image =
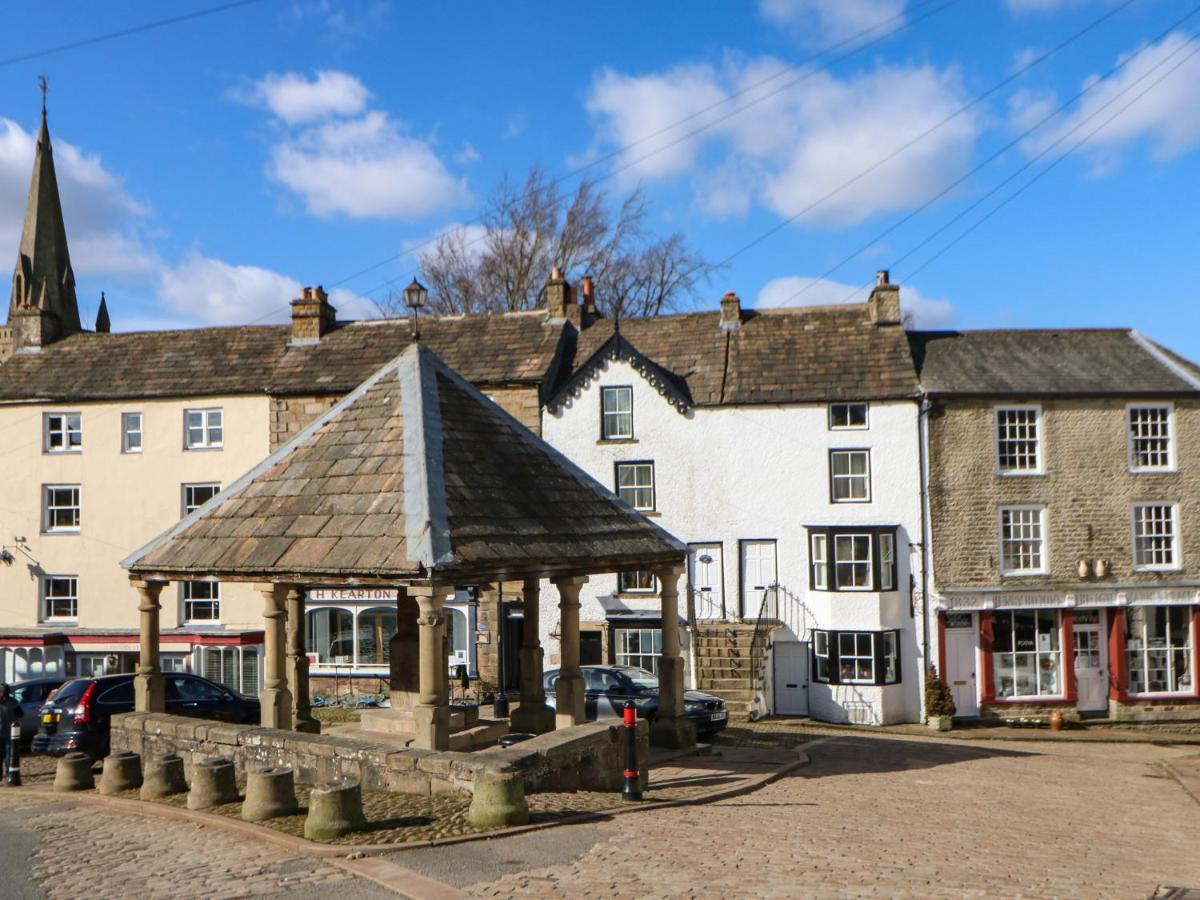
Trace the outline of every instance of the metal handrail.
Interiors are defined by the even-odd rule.
[[[763,695],[766,682],[765,672],[769,646],[767,641],[774,626],[767,628],[767,623],[776,621],[767,617],[771,602],[777,602],[779,583],[773,583],[764,592],[750,647],[751,708],[749,714],[750,721],[757,721],[766,711],[766,699]]]

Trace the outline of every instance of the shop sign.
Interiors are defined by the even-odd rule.
[[[306,592],[308,602],[376,603],[397,603],[398,593],[395,589],[380,588],[348,587],[346,588],[316,588],[310,589]]]

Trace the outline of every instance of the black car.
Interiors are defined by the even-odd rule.
[[[64,683],[66,679],[61,677],[35,679],[19,682],[10,686],[11,695],[19,704],[22,712],[21,727],[22,741],[27,747],[38,730],[40,722],[39,711],[50,695]]]
[[[653,673],[640,668],[624,666],[582,666],[581,670],[585,686],[585,716],[588,721],[610,718],[621,718],[626,700],[633,700],[637,707],[638,716],[652,721],[658,710],[658,677]],[[685,714],[695,724],[697,733],[701,735],[712,734],[725,728],[728,723],[728,716],[724,701],[718,697],[697,691],[685,691]],[[560,671],[556,669],[544,672],[544,683],[548,705],[555,706],[555,687]]]
[[[134,675],[124,674],[89,678],[79,678],[66,682],[42,709],[40,727],[32,745],[33,752],[60,755],[74,751],[82,751],[98,759],[108,754],[111,717],[134,709]],[[238,723],[252,724],[260,721],[260,701],[233,692],[223,686],[194,675],[179,673],[163,674],[165,686],[165,711],[170,714],[192,716]]]

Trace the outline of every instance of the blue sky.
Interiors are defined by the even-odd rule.
[[[1200,52],[1200,13],[1172,28],[1194,5],[1172,0],[934,0],[761,0],[757,3],[467,4],[378,3],[373,0],[264,0],[241,9],[0,68],[0,246],[15,252],[38,114],[37,74],[49,77],[51,122],[83,315],[90,319],[103,289],[117,329],[282,320],[299,283],[337,285],[334,300],[348,318],[365,314],[387,280],[403,285],[416,270],[411,255],[347,279],[458,223],[469,223],[501,173],[521,175],[535,161],[560,175],[586,164],[615,197],[640,184],[652,203],[652,223],[665,231],[682,231],[710,259],[723,260],[792,216],[796,220],[737,256],[695,302],[707,308],[730,288],[749,306],[841,301],[888,266],[920,324],[956,327],[1132,325],[1195,359],[1200,355],[1194,284],[1200,219]],[[163,4],[130,1],[103,5],[53,2],[10,11],[8,34],[24,36],[16,55],[161,18]],[[874,37],[907,23],[908,28],[800,80],[795,63],[882,22]],[[1103,124],[1087,143],[925,268],[909,274],[1070,146]],[[974,174],[967,173],[1086,86],[1086,95]],[[1047,154],[1006,187],[913,254],[916,247],[1043,151]],[[1106,14],[1111,16],[1028,72],[996,89],[1002,80]],[[882,165],[885,158],[988,90],[990,95]],[[958,180],[960,185],[881,239],[882,232]],[[822,281],[812,281],[861,247],[870,248]]]

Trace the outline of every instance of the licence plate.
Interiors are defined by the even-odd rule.
[[[711,714],[711,721],[725,721],[727,718],[727,711],[717,711]]]
[[[58,714],[50,713],[45,713],[42,717],[42,724],[57,724],[60,718]]]

